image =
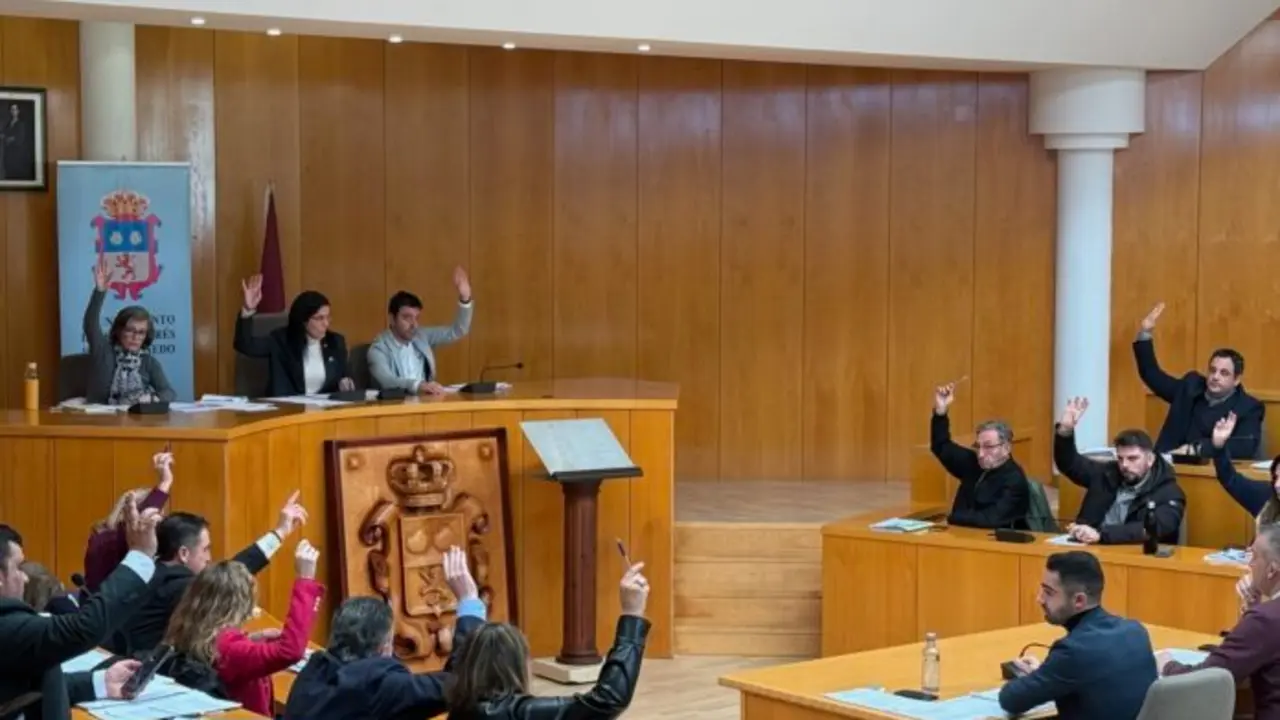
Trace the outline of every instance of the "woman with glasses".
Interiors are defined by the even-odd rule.
[[[89,348],[91,363],[87,380],[86,401],[90,403],[129,406],[139,403],[175,400],[175,393],[159,362],[149,351],[155,337],[154,323],[148,311],[140,306],[126,306],[116,314],[108,334],[104,335],[100,321],[101,310],[108,287],[110,272],[105,257],[100,257],[99,263],[93,268],[95,287],[84,314],[83,329]]]

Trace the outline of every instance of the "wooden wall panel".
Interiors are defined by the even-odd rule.
[[[386,137],[384,143],[386,170],[386,278],[382,312],[385,319],[386,299],[399,290],[407,290],[419,296],[425,304],[420,320],[423,325],[451,325],[459,298],[451,277],[455,266],[470,267],[469,104],[468,53],[465,47],[409,43],[386,45]],[[442,383],[467,381],[469,340],[465,339],[435,352]]]
[[[977,92],[975,76],[895,70],[893,91],[890,229],[888,388],[888,439],[890,448],[904,448],[927,441],[929,416],[934,386],[972,375],[974,276],[975,148]],[[958,431],[970,424],[973,397],[972,386],[960,388],[949,413]],[[909,457],[897,451],[890,456],[888,476],[906,477]]]
[[[1272,359],[1280,356],[1280,311],[1275,300],[1280,289],[1280,209],[1273,191],[1280,183],[1280,134],[1273,118],[1276,94],[1280,89],[1280,22],[1270,21],[1253,33],[1245,47],[1237,47],[1215,62],[1204,75],[1202,108],[1200,226],[1198,261],[1200,282],[1197,296],[1197,367],[1206,365],[1209,354],[1217,347],[1232,346],[1246,358],[1246,381],[1251,388],[1280,388],[1280,364]]]
[[[1025,76],[983,74],[978,78],[973,279],[974,294],[972,384],[959,391],[973,396],[972,417],[974,422],[1000,417],[1014,426],[1046,433],[1052,424],[1055,224],[1056,220],[1055,165],[1041,138],[1027,134],[1028,82]],[[1045,452],[1034,458],[1019,457],[1026,470],[1047,481],[1052,468],[1048,443],[1036,443]]]
[[[0,236],[5,242],[1,263],[4,310],[0,314],[0,335],[6,348],[0,356],[0,401],[14,407],[21,407],[23,374],[27,362],[36,362],[47,380],[41,384],[42,399],[51,402],[54,396],[57,360],[59,356],[58,285],[56,210],[56,161],[79,158],[80,146],[79,111],[79,47],[78,24],[72,22],[25,18],[0,19],[0,77],[5,85],[46,88],[48,191],[11,192],[0,195]]]
[[[57,488],[55,470],[54,441],[35,438],[2,438],[0,442],[0,459],[4,460],[0,468],[0,521],[13,527],[23,536],[24,556],[58,572],[60,557],[58,553],[59,543],[56,520]],[[60,576],[66,577],[69,572],[78,570],[74,561],[83,559],[83,547],[79,554],[61,559],[70,570]]]
[[[1202,73],[1152,73],[1148,75],[1145,133],[1133,137],[1129,148],[1116,153],[1112,270],[1109,429],[1112,434],[1126,427],[1143,427],[1145,388],[1137,374],[1132,345],[1143,318],[1159,301],[1167,304],[1154,336],[1157,354],[1165,370],[1178,375],[1205,364],[1197,354],[1196,334],[1200,195]]]
[[[636,368],[637,144],[637,81],[635,61],[629,56],[562,53],[556,55],[555,80],[554,266],[553,273],[554,313],[554,370],[556,377],[634,377]]]
[[[724,94],[722,134],[723,196],[721,271],[721,430],[720,475],[739,478],[798,478],[801,473],[801,366],[803,339],[804,211],[806,114],[805,67],[796,65],[726,62],[723,71]]]
[[[216,33],[214,59],[215,156],[218,169],[216,226],[219,238],[215,275],[217,294],[216,317],[206,319],[197,314],[197,326],[211,325],[218,338],[218,384],[204,390],[234,390],[235,353],[232,344],[235,320],[243,303],[241,280],[260,271],[265,229],[267,187],[273,186],[286,299],[301,290],[303,257],[300,165],[298,37],[269,37],[261,33]]]
[[[808,76],[806,214],[804,246],[803,341],[803,478],[820,479],[883,478],[886,472],[887,356],[889,267],[889,195],[890,125],[890,73],[885,70],[811,67]]]
[[[485,364],[525,363],[524,373],[505,376],[547,380],[553,376],[553,346],[552,179],[554,171],[554,54],[536,52],[513,53],[494,48],[470,50],[470,80],[471,258],[477,313],[471,335],[471,372],[476,375]]]
[[[655,58],[640,64],[638,112],[638,205],[639,211],[637,376],[646,379],[679,382],[682,386],[677,434],[681,449],[676,458],[678,472],[684,477],[715,478],[719,473],[720,390],[721,151],[721,63],[712,60]]]
[[[320,289],[332,302],[332,322],[355,343],[374,336],[385,325],[386,287],[384,112],[384,44],[374,40],[304,37],[299,40],[299,118],[301,157],[302,234],[305,250],[302,265],[302,289]]]

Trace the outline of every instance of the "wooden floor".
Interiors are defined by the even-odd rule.
[[[794,661],[789,659],[714,657],[680,657],[670,660],[644,661],[638,690],[630,709],[622,716],[630,720],[649,718],[686,718],[702,720],[737,720],[739,716],[739,692],[718,686],[717,680],[720,676],[740,670]],[[540,695],[563,695],[586,691],[590,686],[563,686],[541,679],[534,679],[533,691]]]

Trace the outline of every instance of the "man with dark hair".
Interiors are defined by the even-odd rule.
[[[1194,666],[1183,665],[1164,652],[1157,658],[1161,676],[1179,675],[1210,667],[1224,668],[1232,673],[1238,687],[1249,683],[1254,703],[1253,717],[1259,720],[1273,720],[1280,717],[1280,599],[1280,525],[1271,523],[1260,528],[1252,544],[1249,556],[1249,569],[1254,589],[1260,597],[1260,601],[1246,609],[1237,624],[1209,654],[1204,661]]]
[[[468,568],[466,555],[459,547],[452,547],[444,558],[445,579],[458,601],[451,654],[442,672],[414,675],[393,656],[393,617],[391,609],[382,598],[356,597],[346,600],[335,613],[328,646],[325,650],[314,654],[295,680],[284,713],[285,720],[321,717],[331,720],[356,720],[364,718],[428,718],[446,711],[445,688],[455,655],[469,633],[484,623],[487,611]]]
[[[1160,368],[1155,355],[1152,333],[1165,305],[1161,302],[1145,317],[1133,346],[1140,377],[1149,390],[1171,406],[1155,443],[1156,453],[1172,452],[1208,456],[1213,454],[1211,439],[1214,425],[1229,413],[1235,413],[1238,423],[1226,447],[1230,455],[1238,459],[1251,459],[1256,457],[1260,448],[1265,407],[1260,401],[1246,393],[1241,380],[1245,368],[1243,355],[1233,349],[1219,348],[1211,354],[1206,375],[1192,370],[1178,379],[1168,375]]]
[[[1020,715],[1048,702],[1055,703],[1059,720],[1131,720],[1138,715],[1150,685],[1156,680],[1155,658],[1149,636],[1142,624],[1110,614],[1101,607],[1104,579],[1101,564],[1093,554],[1076,550],[1049,556],[1036,599],[1048,623],[1066,628],[1067,634],[1052,645],[1043,663],[1028,655],[1014,660],[1017,677],[1006,684],[999,693],[1000,706],[1010,715]]]
[[[1067,529],[1073,540],[1084,543],[1122,544],[1143,542],[1146,536],[1145,525],[1148,513],[1153,513],[1158,543],[1177,544],[1186,502],[1185,495],[1177,483],[1173,467],[1154,452],[1150,437],[1143,430],[1124,430],[1114,438],[1116,460],[1100,461],[1083,457],[1077,452],[1074,430],[1089,404],[1084,397],[1069,400],[1056,430],[1054,440],[1054,461],[1060,472],[1072,482],[1086,490],[1076,522]]]
[[[189,584],[211,561],[211,539],[207,522],[203,517],[185,512],[176,512],[163,520],[158,527],[158,561],[150,592],[143,606],[126,626],[112,637],[105,647],[118,655],[132,656],[152,650],[162,639],[173,611]],[[264,569],[289,535],[307,519],[307,512],[298,502],[299,493],[295,491],[280,512],[277,527],[233,557],[255,575]]]
[[[0,525],[0,652],[0,718],[24,717],[34,720],[41,718],[68,717],[73,704],[94,699],[120,698],[123,685],[140,665],[133,660],[118,662],[105,670],[64,675],[61,664],[98,647],[112,631],[121,625],[139,606],[154,573],[155,531],[158,514],[141,515],[131,497],[123,514],[129,551],[124,559],[76,613],[45,617],[22,600],[28,578],[20,567],[25,560],[22,537],[8,525]]]
[[[369,372],[374,385],[382,389],[402,389],[415,394],[443,395],[445,388],[436,380],[438,373],[433,348],[456,342],[469,332],[473,311],[471,288],[467,274],[460,266],[454,270],[454,283],[458,293],[458,306],[452,326],[419,327],[419,317],[424,303],[416,296],[403,290],[393,295],[388,304],[388,329],[379,334],[370,345],[368,357]]]
[[[1030,492],[1024,471],[1012,458],[1012,430],[1002,421],[987,421],[976,427],[976,449],[963,448],[951,440],[948,410],[954,398],[955,383],[937,387],[931,421],[931,451],[947,471],[960,482],[948,520],[952,525],[982,528],[1025,528],[1030,500]]]

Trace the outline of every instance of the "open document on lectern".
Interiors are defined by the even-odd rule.
[[[634,477],[641,474],[602,418],[521,422],[521,429],[543,463],[550,477],[563,479],[566,475],[595,474],[606,476]]]

